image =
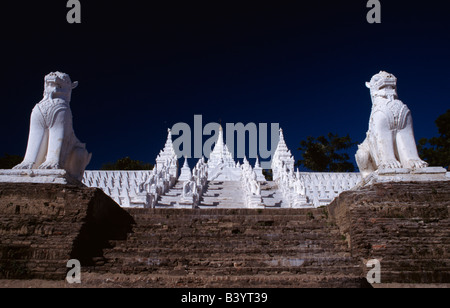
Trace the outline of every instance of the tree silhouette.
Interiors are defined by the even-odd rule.
[[[132,159],[128,157],[124,157],[117,160],[116,162],[112,163],[106,163],[102,165],[101,170],[106,170],[104,171],[111,170],[129,170],[133,171],[138,170],[151,170],[153,169],[153,165],[148,163],[145,163],[141,161],[137,160],[132,160]]]
[[[420,157],[426,161],[432,166],[442,166],[448,169],[450,164],[450,108],[447,112],[438,117],[435,122],[439,132],[440,136],[438,137],[433,137],[429,139],[425,138],[419,140],[418,144],[418,148]]]
[[[3,157],[0,157],[0,169],[11,169],[15,166],[19,164],[23,161],[23,157],[22,156],[14,155],[10,155],[6,153],[5,154]]]
[[[349,161],[351,157],[345,151],[357,144],[352,142],[349,135],[340,138],[337,134],[329,133],[328,136],[320,136],[316,138],[311,136],[306,139],[301,141],[298,150],[301,151],[302,158],[297,161],[297,166],[302,166],[312,171],[321,172],[355,172],[355,167],[353,163]]]

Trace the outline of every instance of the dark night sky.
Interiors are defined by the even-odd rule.
[[[450,108],[448,90],[450,82],[450,10],[447,1],[382,1],[382,24],[367,24],[367,1],[283,1],[252,2],[210,1],[206,3],[186,1],[181,2],[165,1],[157,5],[150,1],[82,1],[82,24],[66,23],[66,0],[53,1],[2,2],[0,16],[2,60],[0,75],[1,99],[0,127],[2,135],[0,154],[25,155],[31,109],[42,97],[44,76],[51,71],[63,71],[79,82],[79,87],[73,92],[71,105],[74,116],[75,133],[94,155],[88,169],[98,169],[102,164],[126,156],[152,163],[164,144],[168,128],[179,122],[193,123],[195,113],[203,115],[203,123],[215,122],[230,123],[279,123],[284,130],[287,143],[296,158],[300,158],[297,149],[299,141],[310,135],[317,136],[331,132],[351,136],[354,141],[363,142],[367,129],[371,106],[369,91],[363,84],[381,70],[389,71],[398,77],[399,98],[412,110],[416,139],[438,135],[434,120]]]

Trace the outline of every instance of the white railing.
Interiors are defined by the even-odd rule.
[[[182,195],[180,201],[181,204],[192,204],[193,208],[198,207],[199,201],[206,189],[207,184],[208,180],[208,166],[205,162],[204,157],[198,161],[196,165],[192,171],[192,176],[190,180],[184,181]]]
[[[259,183],[257,180],[257,175],[245,157],[244,162],[241,166],[242,171],[241,174],[241,182],[242,188],[244,192],[245,203],[247,208],[254,208],[262,206],[261,188]]]
[[[334,198],[340,194],[341,192],[350,190],[356,186],[361,181],[361,177],[360,173],[316,173],[300,172],[302,173],[297,173],[299,178],[305,184],[305,192],[308,199],[315,207],[324,206],[332,202]]]
[[[170,168],[161,168],[159,172],[153,171],[85,171],[83,181],[86,186],[100,188],[120,205],[124,207],[153,207],[160,196],[165,193],[175,184],[176,179],[166,171]],[[312,206],[316,207],[328,205],[332,200],[342,192],[352,189],[361,179],[360,173],[335,173],[281,172],[277,181],[278,189],[282,192],[286,207],[299,207]],[[193,171],[191,180],[196,184],[190,183],[184,189],[186,199],[193,200],[190,196],[190,191],[194,191],[197,203],[207,187],[207,164],[200,159]],[[252,204],[251,195],[260,196],[259,182],[255,183],[251,172],[241,176],[242,185],[246,198],[246,203],[248,207],[256,206],[255,197]],[[450,173],[446,173],[449,178]]]
[[[82,183],[89,187],[96,187],[101,189],[118,203],[121,207],[138,207],[147,208],[154,207],[159,197],[166,193],[168,190],[174,186],[177,180],[172,171],[176,162],[170,160],[151,171],[85,171]]]

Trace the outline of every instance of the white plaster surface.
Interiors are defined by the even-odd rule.
[[[278,145],[273,156],[272,163],[273,181],[278,184],[278,189],[283,193],[283,201],[284,207],[296,208],[309,207],[314,207],[314,204],[310,201],[307,200],[305,183],[301,179],[298,172],[294,174],[294,164],[295,160],[285,142],[282,129],[280,129],[280,136]]]
[[[208,161],[208,181],[240,181],[241,175],[241,170],[236,164],[233,158],[231,153],[226,145],[223,140],[223,131],[221,126],[220,129],[218,139],[216,143]]]
[[[379,183],[398,182],[419,182],[442,181],[448,181],[450,180],[447,174],[447,169],[440,167],[428,167],[414,170],[402,168],[394,169],[381,169],[374,172],[367,177],[362,180],[362,181],[357,187]]]
[[[241,166],[242,171],[241,178],[242,190],[243,188],[245,203],[247,208],[256,208],[262,205],[261,187],[259,182],[258,182],[256,173],[251,166],[246,158],[244,158],[244,162]]]
[[[373,172],[380,169],[406,169],[413,170],[428,167],[427,163],[420,159],[418,153],[413,131],[413,125],[411,113],[406,105],[398,99],[397,88],[397,79],[393,74],[382,71],[373,76],[370,82],[365,84],[370,90],[372,101],[372,109],[369,122],[369,129],[365,141],[360,145],[356,155],[356,160],[361,173],[364,178],[369,176]]]
[[[72,177],[81,181],[83,173],[91,158],[91,154],[87,152],[85,145],[78,140],[74,133],[70,105],[72,90],[79,84],[76,82],[71,82],[69,75],[58,72],[54,72],[45,76],[44,85],[44,97],[35,107],[32,112],[30,122],[30,129],[26,153],[23,162],[13,169],[64,169]]]
[[[179,177],[178,180],[178,181],[185,182],[183,181],[188,181],[191,179],[192,175],[192,173],[187,161],[187,158],[185,158],[185,159],[182,169],[181,167],[181,172]]]

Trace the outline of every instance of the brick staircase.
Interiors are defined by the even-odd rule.
[[[129,235],[127,240],[111,242],[111,247],[104,250],[104,259],[98,259],[98,264],[84,269],[92,281],[101,279],[124,286],[172,287],[361,287],[360,268],[348,251],[347,245],[336,226],[328,220],[326,209],[211,209],[190,210],[180,209],[128,209],[135,221],[134,232]]]

